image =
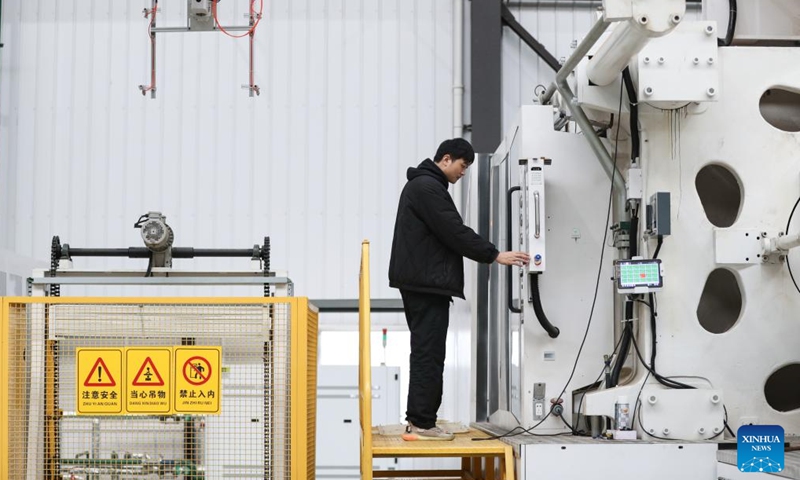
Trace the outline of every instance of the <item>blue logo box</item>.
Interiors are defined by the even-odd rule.
[[[784,430],[781,426],[769,425],[742,425],[737,432],[737,464],[740,472],[755,472],[772,473],[781,472],[784,467]]]

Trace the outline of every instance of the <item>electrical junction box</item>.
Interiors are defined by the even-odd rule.
[[[641,200],[643,197],[643,180],[641,168],[635,167],[631,167],[627,173],[627,180],[626,184],[627,192],[627,200]]]
[[[670,192],[657,192],[650,197],[647,207],[646,214],[646,219],[647,233],[652,236],[666,236],[671,234],[670,207]]]

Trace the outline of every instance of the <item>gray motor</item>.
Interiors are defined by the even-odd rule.
[[[150,267],[171,267],[172,251],[172,247],[174,240],[174,235],[173,231],[166,222],[166,217],[160,212],[151,211],[146,214],[141,216],[138,222],[134,226],[141,229],[141,235],[144,243],[151,253],[151,263]]]

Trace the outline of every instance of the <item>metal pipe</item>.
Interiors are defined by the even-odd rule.
[[[573,53],[556,74],[556,79],[547,89],[540,98],[540,103],[543,105],[549,103],[557,88],[557,83],[565,81],[566,79],[603,34],[609,26],[601,17],[592,27]]]
[[[143,459],[107,459],[71,458],[62,458],[59,462],[63,465],[90,466],[110,466],[114,467],[131,466],[139,466],[143,464]]]
[[[464,77],[463,68],[463,46],[464,42],[463,33],[463,18],[464,0],[454,0],[453,11],[453,84],[452,90],[453,96],[453,130],[452,134],[453,138],[461,138],[463,135],[464,120],[463,115]],[[464,192],[464,182],[460,182],[454,186],[453,191],[454,202],[460,213],[465,213],[465,209],[463,204]]]
[[[255,84],[254,73],[254,39],[256,19],[255,17],[253,8],[254,4],[254,0],[250,0],[249,17],[249,88],[249,96],[260,95],[260,88]]]
[[[247,249],[217,249],[185,247],[173,247],[172,252],[172,258],[187,258],[216,257],[220,258],[241,257],[251,258],[260,254],[260,247],[255,247]],[[70,247],[68,251],[69,257],[117,257],[140,258],[150,258],[150,252],[147,248],[141,247],[119,248],[75,248]]]
[[[779,252],[786,252],[793,248],[800,246],[800,235],[796,234],[794,235],[784,236],[773,239],[774,245],[770,253]]]
[[[189,258],[212,257],[252,257],[256,254],[260,254],[260,248],[240,249],[215,249],[205,248],[179,247],[174,247],[172,250],[172,258]]]
[[[507,2],[503,4],[510,8],[593,8],[602,7],[602,0],[544,0],[540,1],[521,1]],[[702,5],[701,0],[687,0],[687,9],[702,10]]]
[[[560,62],[537,40],[519,23],[509,9],[503,5],[501,12],[502,18],[506,25],[510,27],[520,38],[528,46],[549,66],[556,72],[560,69]]]
[[[96,418],[92,420],[91,441],[91,458],[92,460],[100,458],[100,420]],[[100,476],[93,475],[89,475],[88,479],[98,479]]]
[[[453,37],[454,41],[453,56],[453,138],[460,138],[463,134],[463,97],[464,91],[463,68],[463,0],[454,0]]]
[[[193,30],[188,27],[160,27],[151,29],[152,32],[157,33],[175,33],[198,32],[207,32],[210,30]],[[224,26],[223,29],[230,32],[235,31],[248,31],[252,27],[246,26]],[[216,27],[213,31],[219,30]]]
[[[148,460],[144,458],[110,458],[106,459],[96,458],[92,459],[88,458],[61,458],[59,460],[62,465],[68,465],[96,467],[105,466],[113,467],[136,466],[141,466],[147,464],[158,465],[186,467],[196,468],[196,465],[189,461],[185,460]]]
[[[68,250],[69,257],[117,257],[140,258],[149,258],[150,254],[149,249],[142,247],[120,248],[74,248],[70,247]]]
[[[614,187],[617,198],[616,212],[618,213],[618,219],[622,219],[625,215],[626,189],[625,181],[622,175],[616,167],[613,159],[594,130],[586,114],[577,102],[577,100],[566,81],[561,81],[556,88],[569,108],[573,119],[581,129],[590,146],[600,162],[602,167],[609,177],[613,179]]]
[[[632,57],[640,52],[653,36],[649,31],[637,24],[635,20],[629,20],[618,25],[592,58],[588,61],[587,76],[594,85],[605,86],[610,84],[617,79],[621,71],[625,69]]]

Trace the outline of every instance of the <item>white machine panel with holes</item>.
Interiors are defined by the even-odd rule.
[[[640,403],[636,408],[635,414],[641,430],[640,436],[646,439],[651,435],[666,439],[687,439],[708,440],[721,437],[721,433],[724,428],[723,419],[724,415],[722,391],[703,388],[680,390],[672,390],[663,388],[659,385],[644,387],[640,397]],[[675,411],[680,411],[681,415],[676,415]]]

